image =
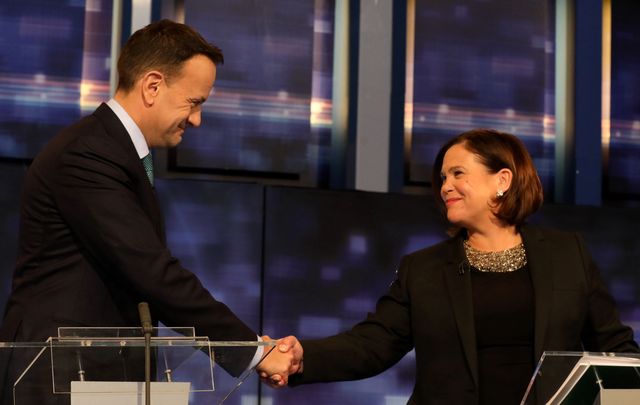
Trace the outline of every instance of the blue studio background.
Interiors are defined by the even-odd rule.
[[[399,105],[390,105],[389,141],[400,140],[404,148],[389,153],[390,166],[402,167],[401,182],[383,192],[366,191],[352,180],[360,169],[355,165],[358,109],[377,100],[357,99],[358,85],[366,81],[360,66],[378,62],[358,60],[358,47],[364,45],[364,15],[373,2],[350,0],[346,15],[349,25],[346,32],[338,28],[346,14],[341,0],[210,0],[151,1],[151,20],[168,17],[180,6],[186,21],[225,51],[225,64],[219,68],[215,91],[204,107],[202,127],[187,131],[183,143],[173,152],[156,155],[156,186],[166,219],[168,243],[174,256],[198,275],[206,286],[254,329],[271,336],[322,337],[345,330],[366,316],[389,285],[402,255],[446,239],[446,224],[434,207],[430,184],[431,162],[444,139],[473,127],[492,127],[518,134],[530,149],[544,184],[547,204],[530,222],[581,232],[619,305],[622,319],[640,333],[640,239],[636,236],[640,215],[636,207],[640,194],[640,107],[639,6],[632,1],[612,0],[609,121],[593,128],[603,151],[597,202],[577,206],[578,194],[573,200],[556,198],[557,168],[557,73],[556,14],[561,1],[537,0],[514,2],[506,0],[458,1],[394,0],[389,19],[394,37],[390,78],[393,92],[403,95]],[[0,220],[0,311],[6,299],[15,262],[22,179],[32,158],[55,133],[108,99],[114,2],[105,0],[3,0],[0,4]],[[300,403],[390,405],[406,403],[413,385],[413,353],[383,374],[363,381],[317,385],[276,391],[261,386],[254,377],[230,403],[271,405]],[[137,2],[123,0],[123,41]],[[349,117],[342,138],[336,136],[336,118],[342,113]],[[349,44],[348,60],[339,60],[333,49]],[[345,84],[348,103],[338,105],[335,94]],[[344,66],[352,79],[346,84],[336,79]],[[603,97],[601,82],[591,84],[594,96]],[[582,1],[601,11],[603,2]]]

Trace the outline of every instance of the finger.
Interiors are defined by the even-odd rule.
[[[277,374],[274,374],[269,377],[272,382],[277,383],[281,381],[283,379],[281,375]]]
[[[271,388],[276,389],[281,387],[276,383],[273,382],[269,379],[262,379],[262,382],[267,385]]]
[[[273,383],[280,387],[286,385],[287,383],[287,379],[285,378],[281,378]]]

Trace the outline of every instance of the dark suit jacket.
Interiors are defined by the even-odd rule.
[[[256,334],[233,314],[228,307],[214,299],[193,273],[182,267],[178,260],[172,257],[165,243],[164,226],[155,191],[150,184],[133,144],[122,123],[106,104],[102,104],[95,112],[57,135],[35,159],[26,176],[22,200],[18,259],[11,292],[0,334],[0,340],[37,341],[56,335],[59,326],[139,326],[137,302],[148,301],[154,320],[172,326],[195,326],[197,334],[215,340],[235,340],[256,341]],[[233,364],[222,364],[231,374],[238,374],[246,368],[255,350],[248,350]]]
[[[348,332],[320,340],[303,340],[304,356],[304,374],[290,377],[290,384],[361,379],[378,374],[397,362],[414,347],[416,354],[416,381],[409,404],[478,404],[478,364],[472,302],[470,271],[463,271],[464,254],[461,235],[429,248],[410,254],[402,259],[395,281],[386,295],[378,301],[376,311]],[[607,291],[581,237],[573,234],[525,226],[521,231],[527,255],[535,297],[534,353],[536,362],[545,350],[579,350],[615,352],[638,351],[631,329],[620,323],[614,300]]]

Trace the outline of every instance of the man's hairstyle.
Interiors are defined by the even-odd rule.
[[[496,173],[505,168],[510,170],[513,174],[511,184],[509,188],[502,197],[498,197],[493,201],[496,205],[495,216],[506,224],[519,226],[523,224],[527,217],[539,209],[543,201],[543,191],[541,183],[531,157],[522,141],[514,135],[489,129],[475,129],[460,134],[448,141],[440,150],[435,159],[432,176],[432,183],[437,206],[446,213],[445,205],[440,196],[440,192],[443,182],[441,175],[442,166],[445,154],[452,146],[460,144],[466,149],[477,156],[479,161],[487,168],[490,173]]]
[[[186,25],[164,19],[150,24],[134,33],[127,41],[122,50],[118,62],[119,81],[118,88],[124,91],[130,91],[137,80],[150,70],[157,70],[165,75],[169,79],[179,74],[186,61],[197,55],[203,55],[209,58],[215,65],[222,64],[224,60],[222,52],[217,46],[209,43],[197,32]]]

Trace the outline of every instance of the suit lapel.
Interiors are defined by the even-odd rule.
[[[553,263],[551,259],[551,255],[543,234],[539,229],[524,226],[521,231],[523,241],[526,251],[528,264],[531,276],[534,292],[534,360],[536,363],[542,354],[544,346],[544,341],[549,320],[552,298],[552,289]]]
[[[447,262],[444,269],[446,285],[450,298],[456,323],[469,369],[477,386],[479,385],[477,351],[472,296],[471,276],[468,268],[463,267],[464,257],[464,253],[462,245],[462,237],[459,236],[448,241],[450,249]]]
[[[157,234],[164,242],[165,236],[162,216],[155,190],[151,185],[131,138],[126,129],[115,114],[107,104],[103,103],[94,111],[94,114],[104,126],[107,132],[117,143],[121,145],[126,155],[124,158],[135,187],[135,191],[145,212],[149,215],[151,221],[154,225]]]

